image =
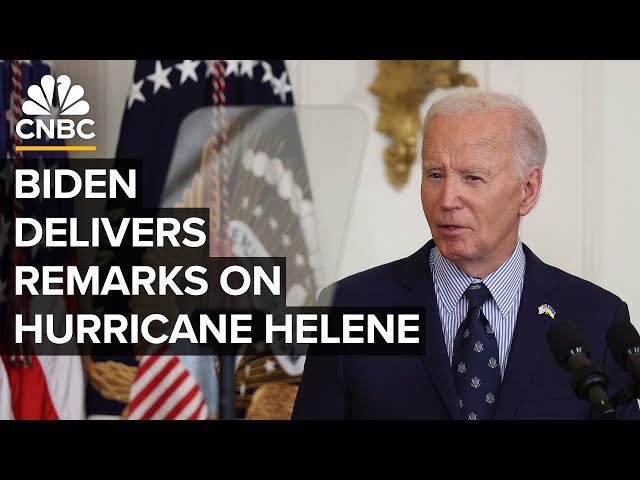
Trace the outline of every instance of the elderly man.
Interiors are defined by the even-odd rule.
[[[423,175],[421,191],[423,208],[433,239],[411,256],[343,279],[324,291],[320,300],[338,306],[425,306],[425,356],[308,356],[292,419],[582,419],[599,418],[589,402],[579,399],[571,387],[571,373],[559,366],[547,344],[546,332],[561,319],[573,321],[591,349],[591,360],[609,374],[611,395],[625,387],[628,375],[618,367],[606,346],[606,331],[615,322],[629,322],[628,306],[615,295],[591,283],[543,263],[519,238],[520,219],[530,212],[538,200],[546,154],[546,142],[542,128],[532,111],[517,97],[480,90],[467,90],[449,95],[433,104],[426,116],[422,151]],[[640,418],[637,402],[618,407],[617,418]]]

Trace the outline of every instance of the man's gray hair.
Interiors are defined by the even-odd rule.
[[[426,115],[424,124],[423,135],[431,119],[438,115],[447,116],[453,116],[471,113],[487,113],[502,109],[513,112],[515,116],[514,149],[514,171],[519,181],[523,181],[530,169],[537,165],[543,168],[545,163],[547,152],[547,146],[543,130],[537,118],[529,106],[518,97],[507,94],[478,89],[465,89],[458,92],[453,93],[433,103]]]

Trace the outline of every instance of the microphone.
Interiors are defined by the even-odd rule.
[[[625,370],[631,373],[631,377],[629,385],[631,391],[636,398],[640,398],[640,335],[634,326],[629,322],[620,322],[612,325],[607,332],[607,339],[608,345],[618,365]]]
[[[591,362],[589,349],[575,325],[567,321],[558,321],[548,329],[546,336],[549,346],[557,362],[564,368],[572,372],[573,376],[571,385],[579,399],[588,400],[598,413],[601,419],[615,419],[615,410],[606,392],[609,382],[608,377],[604,371]]]

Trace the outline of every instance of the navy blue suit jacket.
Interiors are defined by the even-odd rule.
[[[305,369],[294,407],[292,419],[459,419],[459,407],[449,358],[446,350],[429,261],[429,252],[435,246],[432,239],[412,256],[347,277],[326,289],[319,299],[327,301],[329,291],[335,290],[332,304],[336,306],[425,306],[425,356],[314,356],[311,352],[306,358]],[[551,304],[556,312],[556,319],[569,320],[576,324],[590,348],[592,362],[602,367],[610,377],[609,396],[619,391],[628,383],[629,374],[616,365],[606,345],[606,331],[613,322],[630,322],[627,304],[613,294],[591,283],[543,263],[525,245],[526,267],[522,296],[508,361],[497,406],[496,419],[585,419],[598,418],[587,401],[579,399],[571,388],[571,373],[558,365],[547,344],[546,333],[554,320],[548,315],[538,315],[538,305]],[[635,401],[617,409],[617,418],[640,419],[639,404]]]

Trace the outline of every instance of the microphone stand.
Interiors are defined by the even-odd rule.
[[[636,398],[631,389],[627,388],[615,394],[611,399],[612,404],[616,408],[622,405],[624,405],[629,403]]]
[[[617,420],[615,409],[616,408],[611,401],[607,402],[604,402],[595,407],[599,415],[600,420]]]
[[[606,393],[606,389],[608,385],[608,378],[604,371],[590,363],[577,368],[574,373],[571,384],[578,397],[589,401],[598,414],[601,420],[617,420],[615,411],[616,405],[609,398]]]
[[[632,402],[633,400],[640,399],[640,373],[636,374],[632,374],[627,387],[623,390],[615,394],[611,399],[613,405],[616,409],[619,406],[627,404]]]

